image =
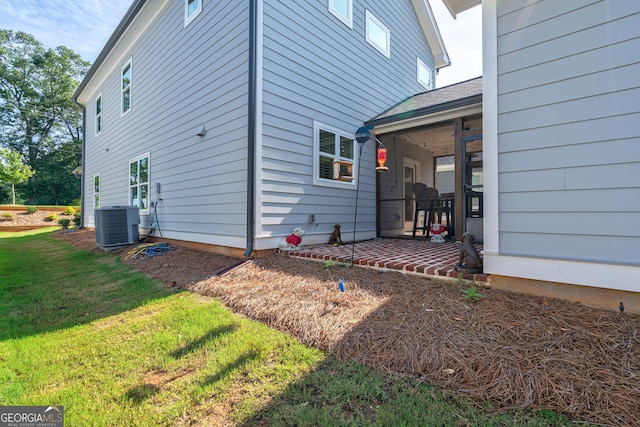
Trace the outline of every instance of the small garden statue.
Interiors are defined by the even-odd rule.
[[[300,248],[299,246],[302,240],[302,235],[303,237],[306,231],[301,228],[297,227],[293,229],[293,233],[284,239],[280,242],[279,247],[282,250],[288,251],[293,250],[299,250]]]
[[[440,224],[438,224],[434,223],[430,228],[431,236],[431,242],[440,243],[441,243],[445,242],[444,237],[443,235],[446,234],[446,228]]]
[[[462,236],[462,246],[460,252],[459,262],[454,265],[455,270],[464,273],[482,273],[483,267],[483,262],[473,243],[475,236],[469,232],[465,232]]]
[[[330,244],[334,246],[338,246],[341,242],[342,244],[341,237],[341,228],[340,224],[334,224],[334,229],[332,233],[328,242]]]

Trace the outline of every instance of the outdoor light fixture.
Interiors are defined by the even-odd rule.
[[[204,124],[202,128],[200,131],[197,135],[197,136],[204,137],[206,135],[207,131],[206,127]]]

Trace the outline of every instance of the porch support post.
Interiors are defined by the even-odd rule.
[[[454,118],[453,123],[455,170],[455,214],[456,240],[459,241],[466,226],[466,219],[464,216],[464,199],[465,195],[463,177],[465,165],[465,159],[463,158],[462,141],[462,125],[463,123],[462,118]]]

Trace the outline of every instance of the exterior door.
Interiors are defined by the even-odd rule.
[[[415,210],[415,204],[414,195],[411,187],[413,183],[418,182],[420,174],[419,166],[419,162],[416,160],[408,158],[404,158],[403,163],[403,186],[404,192],[403,196],[404,200],[404,207],[403,211],[404,223],[404,229],[405,233],[411,233],[413,229],[413,225]]]
[[[462,154],[464,158],[463,183],[463,190],[464,194],[462,199],[463,205],[464,227],[464,231],[472,233],[476,238],[477,241],[482,241],[483,235],[483,165],[482,136],[466,138],[462,140]]]

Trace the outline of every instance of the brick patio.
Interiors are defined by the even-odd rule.
[[[455,242],[433,243],[423,238],[413,239],[380,238],[355,243],[354,265],[367,267],[382,271],[389,270],[395,270],[409,274],[444,277],[457,278],[459,273],[454,268],[454,264],[458,262],[460,248],[460,244]],[[340,262],[351,262],[352,254],[352,243],[346,243],[336,247],[328,244],[314,245],[307,245],[303,243],[299,251],[281,251],[277,249],[275,253],[301,258],[307,258],[317,260],[334,260]],[[487,274],[463,274],[463,279],[487,282]],[[480,254],[483,248],[482,244],[475,244]]]

